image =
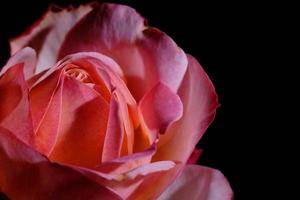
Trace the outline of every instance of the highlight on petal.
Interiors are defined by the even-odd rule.
[[[0,126],[14,132],[15,136],[25,143],[29,145],[34,145],[34,138],[32,121],[30,113],[30,109],[28,97],[28,87],[23,73],[24,64],[17,64],[8,68],[6,72],[0,77]]]
[[[17,64],[24,64],[24,75],[26,80],[27,80],[33,76],[35,72],[36,68],[36,63],[37,59],[36,57],[36,53],[33,49],[29,47],[25,47],[25,48],[19,50],[10,58],[2,69],[0,73],[0,76],[6,72],[9,68],[16,65]]]
[[[158,199],[159,200],[179,200],[183,199],[196,200],[232,200],[233,194],[231,188],[228,182],[221,172],[217,170],[197,165],[186,165],[183,170],[180,176],[168,187]]]
[[[214,118],[218,104],[217,95],[213,86],[207,75],[196,59],[188,55],[189,62],[188,69],[181,86],[180,87],[178,93],[183,104],[183,114],[182,118],[170,126],[170,127],[164,135],[161,135],[158,145],[157,153],[154,156],[153,161],[164,160],[173,160],[185,162],[188,160],[196,145]]]
[[[70,7],[67,9],[60,9],[56,7],[50,7],[48,11],[23,34],[15,38],[10,40],[11,54],[12,55],[14,54],[22,48],[27,46],[31,47],[36,50],[38,56],[37,65],[37,72],[40,72],[50,67],[56,63],[56,61],[58,50],[67,33],[74,25],[77,22],[86,14],[92,9],[92,3],[87,5],[83,5],[77,8]]]
[[[79,52],[92,51],[101,53],[110,57],[116,61],[121,66],[126,78],[127,84],[135,99],[139,101],[146,92],[155,86],[158,82],[162,82],[174,92],[176,92],[180,85],[187,67],[187,59],[184,53],[169,36],[155,28],[147,26],[145,19],[138,14],[134,9],[127,6],[104,3],[102,4],[97,4],[94,9],[74,26],[67,35],[60,49],[58,60],[69,54]]]
[[[182,115],[183,110],[182,103],[178,95],[174,93],[166,86],[162,83],[159,83],[148,92],[141,100],[139,106],[139,110],[141,117],[145,123],[146,129],[150,129],[155,135],[150,136],[152,141],[156,138],[157,133],[163,134],[171,124],[179,119]]]
[[[84,199],[120,199],[120,197],[104,186],[98,184],[72,169],[57,164],[51,163],[44,157],[20,141],[10,132],[0,127],[0,185],[1,191],[5,193],[11,199],[32,199],[43,199],[47,200],[58,199],[73,199],[77,200]]]

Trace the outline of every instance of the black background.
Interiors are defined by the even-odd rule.
[[[132,6],[148,20],[149,24],[162,30],[172,37],[181,48],[198,59],[208,74],[215,86],[221,106],[218,110],[216,118],[198,145],[204,152],[198,163],[204,165],[219,169],[228,179],[235,194],[235,199],[270,199],[264,197],[263,193],[273,193],[273,191],[266,192],[270,180],[276,184],[277,178],[274,177],[272,168],[264,166],[263,163],[267,163],[276,156],[280,157],[280,147],[272,148],[276,134],[270,130],[266,122],[267,114],[273,112],[272,99],[268,98],[268,94],[273,92],[274,85],[268,81],[275,69],[271,62],[276,55],[269,56],[271,48],[276,49],[279,43],[271,30],[280,16],[280,10],[273,8],[274,4],[263,5],[259,3],[218,2],[214,1],[171,1],[167,2],[157,1],[127,0],[129,1],[109,1]],[[43,14],[52,2],[62,6],[71,4],[76,5],[85,1],[67,1],[49,0],[47,1],[26,1],[26,3],[12,3],[1,8],[0,27],[0,61],[2,65],[9,56],[8,39],[19,34]]]

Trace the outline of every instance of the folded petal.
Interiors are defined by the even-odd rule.
[[[171,126],[164,135],[161,135],[158,145],[157,153],[154,156],[154,161],[159,160],[175,160],[185,162],[188,160],[196,145],[211,122],[213,121],[218,105],[217,95],[213,86],[206,73],[194,57],[188,56],[189,62],[188,69],[182,84],[179,89],[178,94],[183,104],[183,114],[182,118]]]
[[[157,137],[157,133],[163,134],[171,124],[179,119],[182,115],[183,109],[181,101],[178,95],[162,83],[159,83],[149,91],[141,100],[139,105],[139,109],[141,116],[142,120],[144,121],[146,126],[145,129],[150,129],[151,133],[155,133],[150,137],[152,142]]]
[[[9,198],[14,199],[40,199],[50,200],[53,199],[108,199],[120,199],[117,195],[105,187],[94,182],[78,173],[78,172],[71,169],[57,164],[51,163],[44,157],[20,141],[10,132],[0,127],[0,188]]]
[[[144,95],[146,91],[150,89],[159,82],[161,82],[168,86],[175,93],[180,85],[187,67],[187,58],[183,51],[177,46],[173,40],[164,33],[155,28],[147,27],[145,19],[140,16],[135,10],[127,6],[103,3],[96,5],[92,12],[91,12],[75,25],[67,35],[60,49],[59,55],[59,59],[71,53],[90,51],[100,52],[114,59],[123,69],[127,82],[128,87],[137,101]]]
[[[77,8],[71,8],[62,10],[55,7],[51,7],[48,11],[23,34],[15,38],[10,41],[11,55],[16,53],[20,49],[27,46],[31,47],[36,50],[38,55],[37,68],[37,72],[40,72],[56,63],[56,61],[58,50],[64,38],[68,31],[72,28],[74,24],[78,21],[87,13],[91,10],[92,7],[90,3],[89,5],[84,5]]]
[[[221,172],[217,170],[197,165],[186,165],[183,170],[181,175],[170,185],[158,199],[161,200],[179,200],[183,199],[196,200],[231,200],[233,196],[232,191],[228,182]]]
[[[30,145],[34,145],[34,138],[32,121],[30,111],[28,96],[28,87],[23,72],[24,64],[17,64],[9,68],[0,78],[0,126],[1,126],[13,132],[17,138],[21,140],[25,143]]]
[[[8,61],[4,67],[2,69],[0,73],[0,76],[4,73],[11,67],[16,65],[17,64],[23,63],[24,65],[24,75],[26,80],[27,80],[33,76],[35,72],[36,66],[37,57],[36,59],[36,53],[33,48],[28,47],[24,47],[26,48],[21,49],[14,54]]]

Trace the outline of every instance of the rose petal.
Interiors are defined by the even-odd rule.
[[[24,64],[17,64],[7,69],[7,70],[0,78],[0,114],[0,126],[1,126],[9,130],[14,131],[15,136],[27,144],[32,145],[34,144],[34,138],[32,122],[30,114],[30,110],[28,98],[28,87],[26,83],[23,71]]]
[[[159,133],[163,134],[172,123],[179,119],[182,115],[183,109],[181,101],[178,95],[174,93],[166,86],[162,83],[159,83],[148,92],[141,100],[139,106],[139,110],[142,118],[146,125],[146,129],[150,129],[154,134],[150,136],[152,142],[157,136],[155,134]]]
[[[16,199],[42,199],[48,200],[55,199],[111,199],[120,199],[118,196],[105,187],[94,182],[81,175],[81,174],[69,168],[48,162],[48,160],[35,151],[31,149],[12,135],[9,131],[0,128],[0,187],[3,192],[8,195],[9,198]]]
[[[82,166],[90,167],[94,167],[101,162],[101,154],[103,147],[105,134],[107,126],[109,107],[108,103],[92,88],[78,81],[71,77],[65,76],[64,81],[62,95],[62,102],[59,127],[59,133],[52,151],[49,156],[50,160]]]
[[[33,24],[26,32],[10,41],[11,55],[13,54],[22,48],[27,46],[31,47],[36,50],[38,55],[37,68],[37,72],[40,72],[55,64],[57,56],[58,50],[64,38],[67,33],[73,26],[79,20],[92,9],[91,4],[75,8],[71,8],[58,11],[57,8],[52,7],[45,13],[43,17]]]
[[[36,52],[31,48],[29,46],[18,51],[8,60],[6,64],[2,69],[0,73],[0,76],[6,72],[10,67],[15,66],[15,65],[20,63],[24,63],[24,75],[26,80],[27,80],[33,76],[35,72],[36,66],[37,57],[36,59]]]
[[[154,156],[154,161],[159,160],[175,160],[185,162],[190,156],[196,145],[209,125],[213,121],[218,103],[217,96],[213,85],[205,72],[197,61],[192,57],[188,55],[189,63],[188,70],[178,93],[182,101],[184,113],[182,118],[170,127],[165,135],[162,135],[158,144],[158,148],[157,152]]]
[[[119,111],[119,106],[115,98],[116,98],[114,92],[113,94],[110,103],[110,108],[108,122],[104,143],[102,155],[102,162],[109,161],[119,157],[120,156],[123,139],[124,135],[123,128],[121,125]]]
[[[183,51],[175,44],[173,40],[164,33],[157,29],[146,26],[145,21],[135,10],[127,6],[103,3],[105,4],[99,4],[70,31],[66,37],[60,49],[59,55],[59,59],[71,53],[90,51],[100,52],[112,58],[119,63],[123,70],[127,81],[127,85],[137,101],[144,95],[146,91],[150,89],[160,81],[166,85],[174,92],[177,90],[182,80],[187,67],[187,58]]]
[[[158,199],[161,200],[179,200],[183,199],[196,200],[231,200],[233,195],[229,184],[225,177],[224,177],[220,171],[216,170],[206,167],[195,165],[186,165],[182,173],[167,189]]]

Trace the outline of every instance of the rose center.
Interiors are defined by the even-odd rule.
[[[75,78],[75,79],[84,83],[91,83],[93,82],[88,72],[87,72],[83,69],[82,69],[75,65],[71,64],[65,69],[65,75],[71,77]]]

